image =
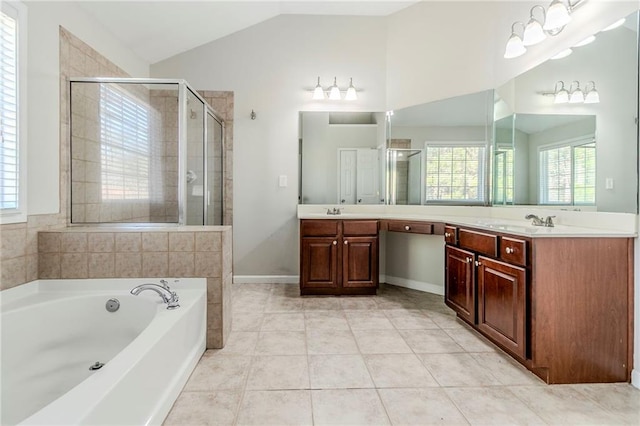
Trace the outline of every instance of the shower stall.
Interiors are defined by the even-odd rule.
[[[69,80],[70,158],[70,208],[72,224],[120,223],[173,223],[183,225],[222,225],[224,208],[223,180],[224,148],[224,123],[202,96],[183,80],[121,78],[74,78]]]

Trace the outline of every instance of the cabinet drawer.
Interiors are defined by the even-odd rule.
[[[388,231],[397,232],[413,233],[422,234],[431,234],[433,229],[433,225],[431,223],[419,222],[391,221],[388,221]]]
[[[458,241],[460,247],[469,249],[489,256],[496,257],[498,254],[498,236],[465,229],[460,229],[458,232]]]
[[[501,259],[510,263],[526,266],[527,264],[527,241],[503,236],[500,239],[500,259]]]
[[[338,236],[338,220],[303,220],[301,223],[301,236]]]
[[[445,242],[453,245],[457,244],[457,228],[452,226],[445,226],[444,228],[444,232]]]
[[[343,235],[348,236],[373,235],[373,236],[377,235],[378,231],[378,221],[373,220],[369,221],[353,220],[343,220]]]

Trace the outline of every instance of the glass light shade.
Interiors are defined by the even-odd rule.
[[[569,103],[573,104],[578,103],[583,103],[585,99],[584,94],[578,87],[570,93],[569,98]]]
[[[341,98],[340,91],[337,85],[337,80],[338,79],[334,78],[334,84],[330,87],[329,98],[331,100],[340,100]]]
[[[570,22],[571,18],[569,11],[567,7],[561,0],[553,0],[548,9],[546,13],[546,17],[545,22],[543,28],[548,31],[560,29],[566,25]]]
[[[610,25],[602,30],[603,31],[608,31],[619,27],[624,24],[625,20],[625,18],[623,18],[619,20]]]
[[[572,49],[568,48],[560,52],[554,56],[549,59],[555,60],[560,59],[561,59],[568,56],[573,52]]]
[[[600,101],[599,94],[596,89],[587,92],[585,96],[584,97],[584,103],[587,104],[599,103]]]
[[[353,86],[352,79],[350,79],[350,84],[348,88],[345,96],[345,100],[357,100],[357,95],[355,87]]]
[[[525,46],[531,46],[541,42],[546,39],[547,36],[543,29],[541,24],[539,21],[532,17],[525,28],[522,41]]]
[[[318,76],[318,81],[313,93],[312,99],[315,100],[322,100],[325,98],[325,94],[323,89],[320,84],[320,79]]]
[[[595,41],[596,37],[593,35],[591,35],[580,42],[574,45],[573,47],[581,47],[589,44]]]
[[[565,89],[561,89],[561,90],[555,93],[554,102],[556,104],[561,104],[569,102],[569,94],[567,90]]]
[[[509,58],[514,58],[518,57],[522,55],[526,52],[526,48],[523,43],[522,39],[516,33],[512,33],[506,45],[505,53],[504,54],[504,58],[511,59]]]

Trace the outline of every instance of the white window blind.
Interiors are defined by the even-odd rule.
[[[540,151],[540,199],[542,204],[577,205],[595,205],[595,177],[596,170],[595,143],[590,140],[587,144],[584,140],[548,147],[543,147]]]
[[[426,144],[426,203],[443,201],[473,203],[481,203],[485,201],[485,171],[484,167],[485,159],[485,145],[446,144],[432,145]]]
[[[3,10],[0,15],[0,133],[1,137],[0,144],[0,210],[19,209],[19,156],[18,123],[18,33],[17,16],[11,16]]]
[[[101,112],[100,116],[102,200],[149,200],[150,187],[150,163],[151,157],[150,142],[150,107],[126,92],[111,85],[102,84],[100,88],[100,104]]]

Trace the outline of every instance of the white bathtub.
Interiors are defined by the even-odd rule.
[[[148,282],[158,283],[157,279],[101,279],[97,280],[45,280],[35,281],[0,293],[1,321],[1,386],[0,425],[140,425],[161,424],[205,349],[206,317],[206,279],[182,279],[171,287],[180,297],[180,308],[169,311],[155,292],[145,291],[134,297],[129,292],[134,286]],[[119,299],[120,307],[115,313],[108,312],[104,306],[110,298]],[[89,367],[98,361],[105,364],[100,370],[90,371]]]

